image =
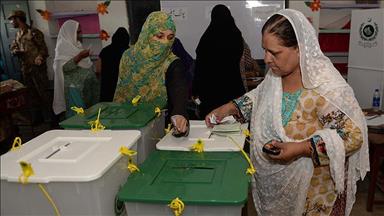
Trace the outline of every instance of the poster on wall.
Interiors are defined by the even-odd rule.
[[[297,10],[303,13],[307,18],[314,28],[317,33],[319,32],[320,12],[320,8],[315,8],[311,7],[311,3],[313,3],[313,0],[306,0],[304,1],[290,1],[289,6],[289,8]]]

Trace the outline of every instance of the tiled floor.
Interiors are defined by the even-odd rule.
[[[369,183],[369,174],[362,182],[358,182],[358,186],[357,190],[356,201],[351,212],[351,216],[384,216],[384,204],[374,204],[372,213],[366,211],[367,194]],[[48,124],[41,124],[41,125],[34,127],[34,132],[33,134],[30,127],[20,127],[20,133],[24,143],[36,136],[50,129]],[[376,199],[384,200],[384,192],[376,188]],[[255,216],[254,212],[249,214],[249,216]]]

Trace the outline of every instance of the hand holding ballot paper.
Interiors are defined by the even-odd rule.
[[[208,114],[205,118],[205,122],[207,126],[211,128],[215,125],[220,124],[227,124],[236,122],[236,121],[233,116],[237,116],[239,115],[238,110],[233,102],[230,102],[220,107],[215,109]]]
[[[241,133],[241,124],[234,119],[233,116],[228,116],[221,120],[219,124],[216,120],[216,119],[215,115],[212,115],[210,120],[213,125],[214,123],[214,125],[211,131],[211,136],[212,134],[220,136],[234,135],[236,134],[237,135]]]
[[[209,136],[210,138],[212,135],[223,136],[236,135],[241,134],[241,123],[238,122],[234,117],[239,115],[238,111],[236,107],[233,102],[230,102],[220,107],[215,109],[208,114],[205,119],[205,124],[206,122],[207,127],[212,128],[211,132]]]
[[[204,152],[217,151],[240,151],[243,147],[245,142],[245,135],[241,132],[248,127],[248,124],[241,124],[237,122],[233,124],[219,124],[212,128],[207,128],[204,121],[194,120],[190,120],[190,129],[188,137],[175,137],[170,133],[166,134],[156,145],[157,149],[164,150],[191,151],[191,147],[199,140],[204,143]],[[240,145],[240,149],[231,139],[227,138],[230,136],[237,143]]]

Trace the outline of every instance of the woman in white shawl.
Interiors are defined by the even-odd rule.
[[[85,108],[95,103],[98,99],[98,94],[96,95],[98,82],[95,75],[92,71],[92,62],[89,57],[90,53],[90,49],[84,49],[81,43],[81,36],[80,38],[81,29],[79,23],[73,20],[68,20],[60,27],[55,50],[55,57],[53,66],[55,74],[54,81],[54,94],[53,109],[56,115],[68,110],[67,117],[73,114],[69,108],[72,106],[76,106]]]
[[[226,104],[212,111],[206,118],[207,125],[212,126],[210,119],[211,115],[215,115],[219,121],[226,116],[231,115],[238,116],[241,120],[251,121],[251,140],[250,155],[257,172],[252,177],[252,195],[258,215],[349,215],[353,204],[355,200],[356,182],[359,178],[363,178],[369,169],[369,163],[367,141],[367,129],[363,114],[354,96],[353,91],[334,67],[328,58],[321,52],[314,29],[303,14],[295,10],[285,9],[272,16],[265,24],[262,30],[262,45],[265,51],[264,61],[269,65],[270,69],[265,79],[257,88],[241,97]],[[272,144],[280,151],[278,155],[263,153],[263,146],[272,140]]]

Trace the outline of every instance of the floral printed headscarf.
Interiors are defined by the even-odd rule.
[[[164,12],[158,11],[150,14],[147,18],[143,26],[137,42],[136,44],[124,52],[120,62],[119,75],[118,81],[114,98],[114,102],[118,102],[123,103],[131,100],[135,97],[139,95],[141,96],[141,101],[147,102],[162,101],[167,101],[167,95],[165,83],[165,74],[169,66],[177,57],[172,53],[171,49],[174,39],[167,43],[163,43],[152,40],[152,37],[161,31],[169,30],[176,31],[175,25],[171,17]]]

